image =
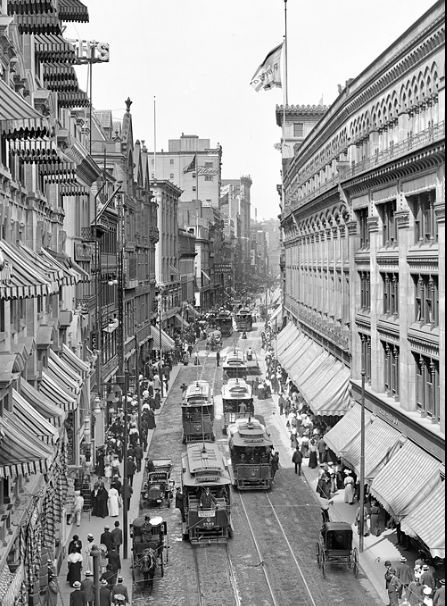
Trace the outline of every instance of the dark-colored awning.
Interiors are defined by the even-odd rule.
[[[58,98],[58,102],[60,107],[69,108],[73,108],[90,107],[90,101],[86,93],[82,91],[77,92],[63,92],[59,93]]]
[[[77,184],[77,172],[75,163],[68,161],[66,162],[62,161],[58,163],[45,163],[39,164],[39,171],[41,176],[44,177],[45,181],[49,183],[70,184]]]
[[[59,433],[57,429],[34,408],[20,393],[14,389],[12,390],[13,408],[13,413],[15,418],[34,436],[40,439],[46,444],[54,444],[59,437]]]
[[[9,15],[18,14],[37,15],[47,13],[53,13],[56,11],[55,0],[8,0],[7,7]]]
[[[0,134],[4,136],[8,139],[45,137],[51,135],[51,130],[48,120],[38,113],[27,101],[8,86],[4,81],[0,79]]]
[[[160,350],[160,332],[161,334],[161,345],[162,351],[170,351],[175,349],[175,342],[162,330],[160,331],[159,327],[151,326],[151,334],[153,341],[153,350]]]
[[[55,34],[59,35],[62,34],[61,24],[57,14],[46,13],[48,14],[15,14],[15,18],[18,28],[20,34]]]
[[[68,64],[72,64],[75,62],[76,56],[75,50],[72,44],[71,44],[60,35],[52,34],[43,34],[35,37],[35,52],[36,56],[40,61],[51,62],[58,62]]]
[[[63,197],[82,196],[90,196],[90,192],[89,188],[79,184],[62,184],[59,188],[59,195]]]
[[[10,141],[10,149],[11,153],[17,156],[25,163],[57,163],[61,161],[59,156],[56,142],[51,139],[18,139]]]
[[[43,417],[55,423],[58,427],[61,426],[65,418],[65,414],[62,408],[56,405],[42,393],[37,390],[29,383],[23,379],[20,382],[21,395],[36,408]]]
[[[78,404],[78,398],[72,394],[70,394],[66,391],[57,378],[53,378],[53,375],[48,372],[44,371],[42,373],[42,380],[39,387],[39,391],[40,391],[49,398],[52,402],[61,407],[67,412],[75,410]]]
[[[59,0],[59,16],[61,20],[65,21],[74,22],[85,23],[89,22],[89,18],[88,9],[80,0]]]
[[[60,92],[78,92],[79,88],[77,76],[73,66],[61,64],[45,64],[44,71],[44,79],[46,87],[50,90]]]
[[[66,253],[58,252],[54,251],[50,249],[42,249],[42,253],[46,255],[50,255],[54,259],[66,270],[71,274],[75,275],[78,282],[90,282],[91,278],[90,274],[81,267],[70,257]]]

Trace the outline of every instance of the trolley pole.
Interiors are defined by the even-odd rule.
[[[361,430],[360,453],[360,501],[359,499],[360,512],[358,528],[359,532],[359,552],[363,554],[364,544],[364,526],[365,488],[365,379],[366,373],[364,369],[362,369],[361,374],[362,379],[361,392]]]
[[[127,559],[128,555],[128,511],[129,489],[129,481],[127,471],[128,443],[128,426],[127,403],[127,388],[128,376],[126,372],[124,375],[124,388],[122,392],[122,406],[124,414],[124,426],[123,449],[123,493],[122,497],[123,503],[123,560]]]

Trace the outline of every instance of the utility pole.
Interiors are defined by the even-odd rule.
[[[363,554],[364,542],[364,523],[365,489],[364,491],[365,483],[365,377],[366,373],[363,366],[361,373],[362,382],[361,389],[361,424],[360,457],[360,493],[359,504],[360,512],[358,529],[359,527],[359,552]]]

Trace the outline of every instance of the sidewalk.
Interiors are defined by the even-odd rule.
[[[99,545],[99,540],[100,536],[104,530],[104,525],[109,525],[112,531],[114,523],[117,519],[109,517],[103,518],[92,516],[87,512],[83,512],[80,528],[73,524],[72,526],[68,543],[72,538],[74,534],[78,535],[83,544],[83,550],[87,543],[87,534],[92,533],[95,539],[95,543]],[[143,476],[144,465],[142,465],[142,470],[134,474],[133,488],[133,492],[128,513],[128,523],[130,524],[139,514],[140,495]],[[130,537],[128,537],[128,556],[125,561],[122,556],[123,552],[122,546],[120,550],[122,568],[119,575],[123,577],[124,584],[128,590],[131,605],[132,602],[132,574],[131,565],[132,561],[131,542]],[[68,567],[66,559],[67,553],[66,551],[58,576],[60,592],[59,601],[61,596],[63,606],[68,606],[70,599],[70,594],[73,590],[66,581]],[[155,412],[156,417],[161,413],[164,404],[173,387],[180,368],[180,363],[171,370],[168,392],[162,400],[160,409]],[[148,444],[145,457],[149,450],[153,434],[155,430],[148,430]],[[84,579],[84,573],[88,569],[83,552],[84,562],[81,578]],[[123,530],[122,508],[118,520]],[[121,476],[123,471],[121,465]]]

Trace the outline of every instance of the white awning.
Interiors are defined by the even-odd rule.
[[[175,315],[176,320],[181,324],[179,325],[186,327],[184,328],[188,328],[191,325],[179,314],[175,314]]]
[[[170,351],[175,349],[175,343],[172,338],[168,335],[162,330],[158,327],[151,326],[151,336],[153,340],[153,344],[152,346],[154,350],[160,350],[160,335],[161,337],[161,347],[162,351]]]

